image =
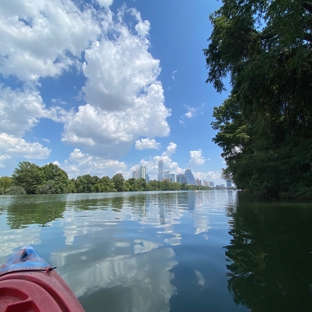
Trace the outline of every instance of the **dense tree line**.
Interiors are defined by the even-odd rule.
[[[210,16],[213,28],[208,47],[204,50],[208,72],[207,82],[212,83],[218,92],[225,90],[224,78],[230,77],[231,93],[221,106],[215,107],[213,115],[216,120],[211,124],[218,132],[213,141],[222,148],[227,167],[224,171],[224,178],[232,179],[238,188],[249,190],[261,196],[274,197],[291,197],[312,198],[312,104],[312,2],[301,0],[270,1],[266,0],[223,0],[221,8]]]
[[[143,178],[137,179],[132,178],[125,180],[122,174],[118,173],[111,178],[105,176],[101,178],[97,176],[92,176],[88,174],[79,176],[75,179],[69,179],[67,173],[56,165],[51,163],[41,167],[32,163],[24,161],[19,163],[17,168],[14,171],[12,177],[0,177],[0,194],[51,194],[74,193],[112,192],[153,191],[180,190],[191,190],[208,189],[208,187],[198,186],[193,186],[177,183],[172,183],[168,181],[159,181],[153,180],[148,183]]]

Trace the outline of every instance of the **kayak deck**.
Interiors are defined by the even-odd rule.
[[[21,312],[25,311],[30,312],[73,312],[71,311],[83,312],[84,310],[78,300],[64,281],[32,247],[26,246],[21,249],[0,268],[0,312]]]

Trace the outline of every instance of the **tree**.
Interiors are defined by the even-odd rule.
[[[52,163],[50,163],[42,167],[43,172],[44,176],[44,183],[39,187],[38,192],[42,194],[42,193],[57,194],[64,193],[69,191],[69,182],[67,173],[56,165]]]
[[[157,191],[161,190],[161,181],[153,180],[152,180],[148,183],[147,188],[150,191]]]
[[[6,192],[10,189],[10,185],[11,186],[13,182],[12,178],[11,178],[7,176],[3,176],[5,177],[0,177],[0,194],[6,194]]]
[[[290,0],[280,1],[254,0],[245,1],[237,0],[224,0],[222,7],[210,16],[213,27],[208,48],[204,50],[208,72],[207,82],[212,83],[218,92],[225,91],[224,79],[229,75],[232,88],[228,99],[219,107],[215,107],[213,115],[216,120],[211,124],[218,132],[213,141],[223,149],[222,156],[226,159],[227,167],[222,174],[231,176],[237,187],[250,190],[264,196],[285,196],[312,197],[312,190],[310,183],[312,176],[312,107],[310,103],[312,96],[312,49],[312,3],[308,1],[294,1]]]
[[[100,179],[97,177],[93,177],[89,174],[85,174],[87,175],[79,176],[78,176],[75,182],[76,192],[79,193],[89,193],[93,192],[93,189],[94,185],[100,182]]]
[[[137,189],[136,180],[137,179],[131,178],[126,181],[125,182],[124,187],[125,191],[136,191]]]
[[[116,192],[120,192],[124,191],[124,176],[123,178],[122,174],[118,173],[119,174],[115,174],[112,178],[113,179],[111,179],[115,186],[115,189],[118,191]]]
[[[39,186],[43,183],[44,179],[44,174],[42,168],[36,165],[29,162],[23,161],[18,164],[18,168],[15,168],[12,177],[14,184],[18,186],[22,186],[25,190],[27,194],[34,194],[37,192],[38,186]]]
[[[147,186],[146,181],[144,178],[140,178],[136,180],[136,184],[137,186],[136,190],[139,191],[145,191],[147,190]]]
[[[114,192],[116,191],[114,183],[111,180],[108,176],[104,176],[92,187],[92,191],[95,192]]]

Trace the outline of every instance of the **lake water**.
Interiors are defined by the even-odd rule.
[[[223,191],[115,193],[23,196],[0,196],[0,263],[5,262],[19,247],[30,244],[53,266],[57,266],[57,270],[79,299],[86,311],[134,311],[138,312],[156,311],[312,311],[312,204],[298,203],[263,203],[251,202],[236,191]]]

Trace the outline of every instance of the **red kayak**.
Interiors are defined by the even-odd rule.
[[[30,246],[27,246],[22,248],[15,254],[4,264],[0,268],[0,312],[55,312],[84,312],[83,308],[75,296],[67,285],[51,266]]]

